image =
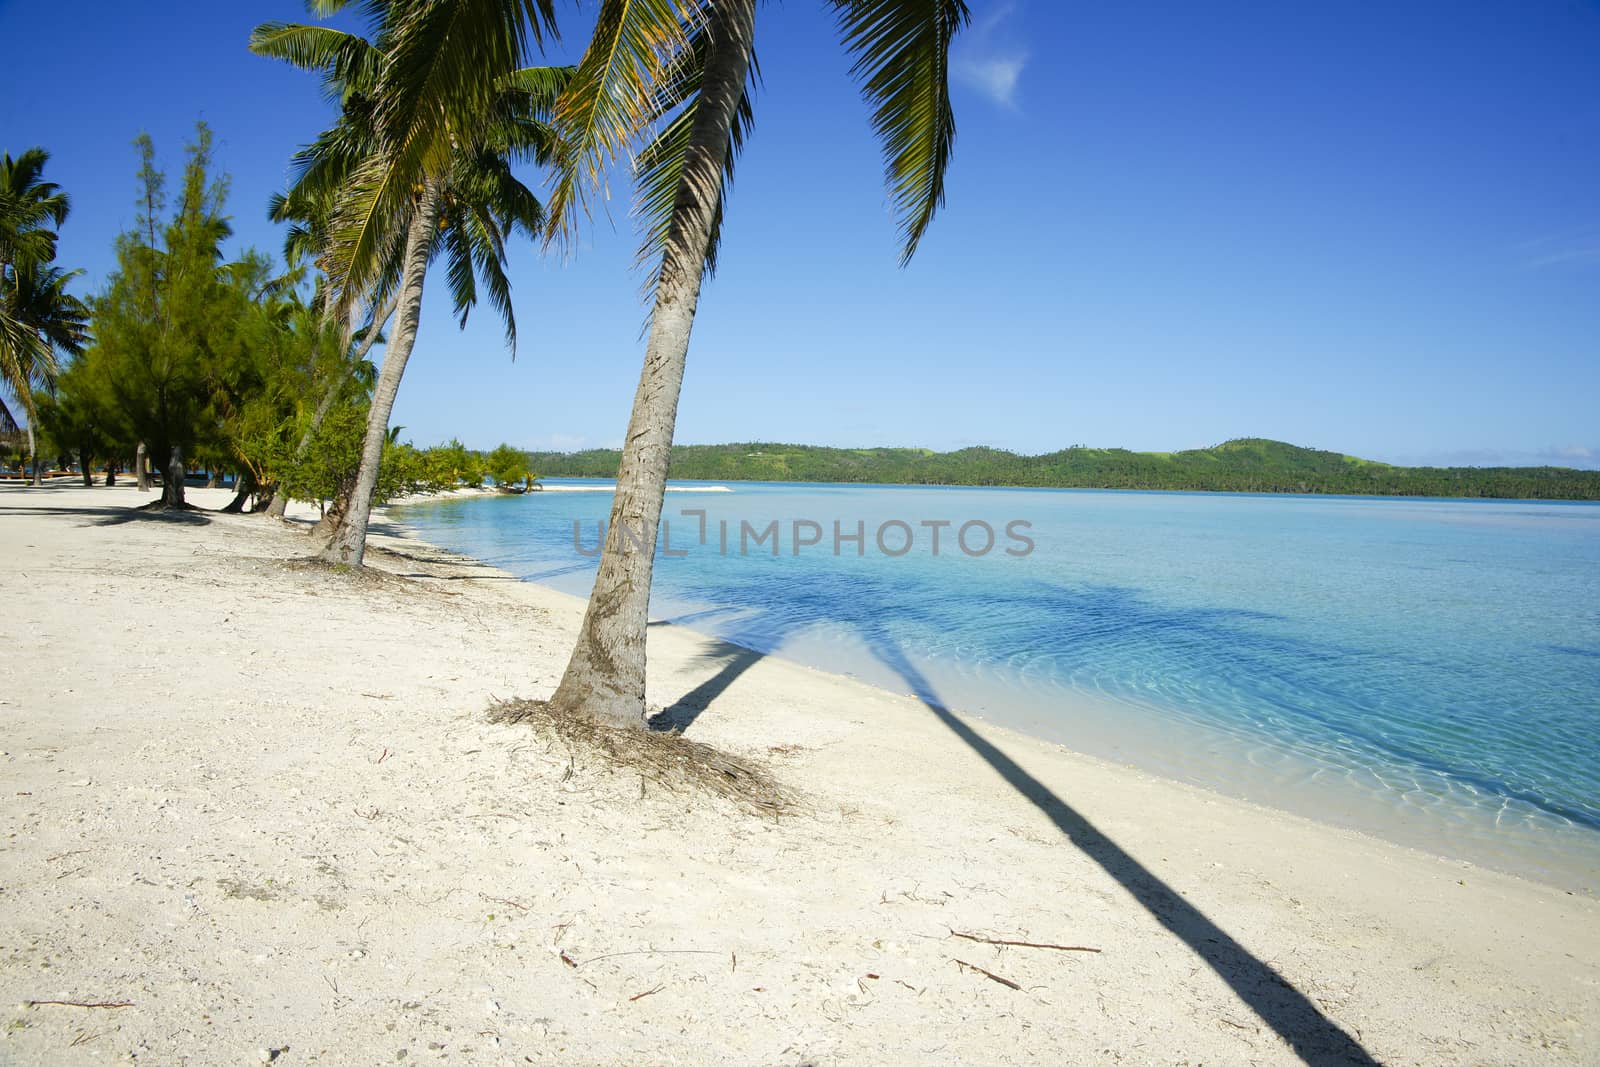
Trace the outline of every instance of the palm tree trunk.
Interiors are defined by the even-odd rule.
[[[646,634],[654,552],[687,353],[721,190],[721,177],[736,109],[743,93],[752,53],[755,0],[731,0],[715,5],[709,27],[711,44],[663,255],[643,367],[624,444],[606,542],[576,647],[550,704],[563,711],[580,712],[614,724],[642,727],[645,715]]]
[[[149,487],[149,481],[147,467],[147,451],[145,443],[141,441],[137,443],[135,458],[136,487],[139,492],[147,491]]]
[[[388,345],[369,410],[360,465],[344,517],[318,556],[325,561],[353,566],[363,566],[368,523],[384,444],[388,435],[388,424],[403,372],[414,344],[419,321],[425,276],[442,199],[442,184],[436,180],[427,181],[407,234],[394,334]]]
[[[28,450],[32,465],[32,485],[37,487],[42,484],[40,473],[39,461],[36,449],[35,429],[31,416],[27,428]]]
[[[377,311],[359,350],[352,355],[345,367],[330,383],[311,420],[297,446],[294,456],[296,462],[302,460],[309,450],[314,437],[342,394],[349,375],[361,361],[366,358],[396,308],[398,300],[398,295]],[[266,510],[267,517],[283,518],[289,500],[280,488],[276,488]]]

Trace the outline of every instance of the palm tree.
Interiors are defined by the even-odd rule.
[[[33,394],[34,387],[51,391],[61,369],[55,353],[81,354],[88,341],[89,308],[83,301],[67,292],[65,286],[83,273],[24,261],[13,268],[9,281],[0,284],[0,312],[15,328],[21,343],[11,350],[5,366],[6,381],[26,412],[28,449],[33,465],[33,484],[41,484],[36,435],[38,413]],[[15,417],[0,400],[0,424],[16,425]]]
[[[284,243],[285,260],[292,266],[313,265],[324,274],[318,278],[313,298],[308,308],[327,326],[326,252],[330,243],[328,230],[335,205],[327,194],[313,198],[313,189],[303,184],[290,191],[299,195],[272,194],[269,204],[269,219],[290,225]],[[304,428],[291,458],[296,464],[305,458],[318,432],[340,399],[348,393],[352,377],[369,365],[367,358],[373,346],[383,339],[383,330],[396,309],[397,299],[392,295],[380,307],[372,308],[367,324],[352,337],[353,344],[346,346],[346,360],[325,377],[321,398]],[[264,513],[271,518],[283,518],[290,496],[275,484]],[[342,502],[337,511],[344,512]]]
[[[575,649],[551,703],[554,708],[637,728],[644,722],[647,615],[655,545],[689,340],[703,277],[713,265],[724,196],[734,158],[749,128],[756,0],[698,0],[686,5],[668,0],[605,0],[592,43],[558,106],[557,121],[565,145],[561,177],[551,201],[553,232],[569,228],[585,184],[596,182],[639,131],[668,119],[637,160],[647,252],[660,258],[654,274],[654,301],[644,361],[623,448],[605,548]],[[942,199],[955,128],[948,90],[948,47],[970,16],[963,0],[829,0],[884,150],[886,178],[904,236],[902,263],[910,259]]]
[[[81,272],[65,273],[49,266],[56,254],[57,228],[65,221],[70,209],[70,199],[54,184],[43,180],[43,170],[49,156],[42,148],[31,148],[14,159],[9,153],[0,157],[0,381],[13,392],[27,420],[28,453],[33,462],[35,485],[39,482],[33,389],[52,386],[59,371],[54,350],[80,351],[86,334],[87,311],[82,302],[66,293],[64,286]],[[16,428],[17,418],[0,399],[0,428]]]
[[[463,324],[478,298],[478,280],[506,326],[507,344],[515,351],[516,331],[506,270],[506,241],[519,229],[532,236],[545,226],[544,206],[513,174],[514,163],[549,161],[555,136],[546,118],[570,70],[521,66],[529,42],[540,43],[543,29],[554,30],[552,0],[394,0],[368,6],[376,14],[373,40],[319,26],[266,23],[252,34],[251,50],[323,73],[325,85],[342,99],[341,120],[300,156],[301,171],[290,201],[332,204],[319,257],[328,283],[328,315],[343,322],[362,317],[360,306],[377,309],[394,299],[394,322],[370,407],[360,466],[351,494],[321,556],[332,563],[362,565],[373,494],[393,403],[417,334],[426,271],[437,255],[445,256],[452,299]],[[321,0],[313,7],[325,13],[344,7],[342,0]]]
[[[70,199],[56,184],[44,181],[42,175],[49,156],[43,149],[35,147],[14,158],[8,152],[0,157],[0,272],[7,272],[21,261],[50,262],[55,258],[57,235],[54,228],[63,224],[70,210]]]

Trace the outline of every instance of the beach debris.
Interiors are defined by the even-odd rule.
[[[1019,940],[994,938],[949,929],[950,936],[989,945],[1035,948],[1059,951],[1101,953],[1102,949],[1095,947],[1043,943]]]
[[[628,998],[629,1002],[635,1002],[643,998],[660,992],[664,987],[664,985],[657,985],[657,986],[635,995]]]
[[[523,911],[529,911],[529,905],[507,898],[495,897],[480,893],[480,897],[486,901],[501,904]]]
[[[31,1008],[41,1006],[49,1005],[73,1007],[88,1009],[119,1009],[133,1006],[133,1002],[89,1002],[58,1000],[30,1000],[22,1002],[23,1006]]]
[[[626,956],[645,955],[720,955],[720,950],[668,949],[641,949],[608,953],[593,957],[582,962],[585,966],[602,960]],[[565,960],[575,967],[580,966],[570,960]],[[562,953],[564,960],[566,953]]]
[[[995,982],[1014,990],[1021,991],[1022,987],[1017,983],[996,974],[984,968],[959,959],[952,960],[963,969],[976,972]]]

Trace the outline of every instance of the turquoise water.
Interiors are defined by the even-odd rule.
[[[665,513],[676,558],[659,557],[652,613],[746,645],[964,710],[1097,755],[1408,843],[1594,892],[1600,878],[1600,505],[1203,494],[730,483],[733,492],[670,492]],[[590,549],[611,502],[609,492],[547,492],[518,497],[449,500],[406,507],[393,514],[425,538],[538,582],[587,595],[596,563],[575,549],[573,523]],[[970,556],[954,541],[960,526],[976,520],[995,531],[993,550]],[[777,555],[770,539],[740,551],[741,519],[756,533],[778,520]],[[814,520],[822,543],[794,549],[794,520]],[[866,543],[834,542],[834,522],[848,536],[862,523]],[[967,547],[976,552],[987,538],[980,525],[968,527]],[[924,521],[943,521],[938,554]],[[683,509],[706,511],[706,544],[699,543],[700,520]]]

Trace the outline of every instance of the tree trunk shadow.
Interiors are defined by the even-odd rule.
[[[1269,964],[1254,956],[1247,948],[992,743],[984,739],[943,704],[929,681],[881,628],[865,620],[869,613],[859,611],[851,621],[859,629],[870,652],[904,681],[927,710],[1055,825],[1062,835],[1118,882],[1157,922],[1198,956],[1263,1022],[1288,1043],[1301,1060],[1317,1067],[1353,1064],[1374,1066],[1377,1062],[1366,1049]],[[765,654],[724,640],[710,656],[724,665],[717,673],[651,719],[654,727],[683,730]]]

